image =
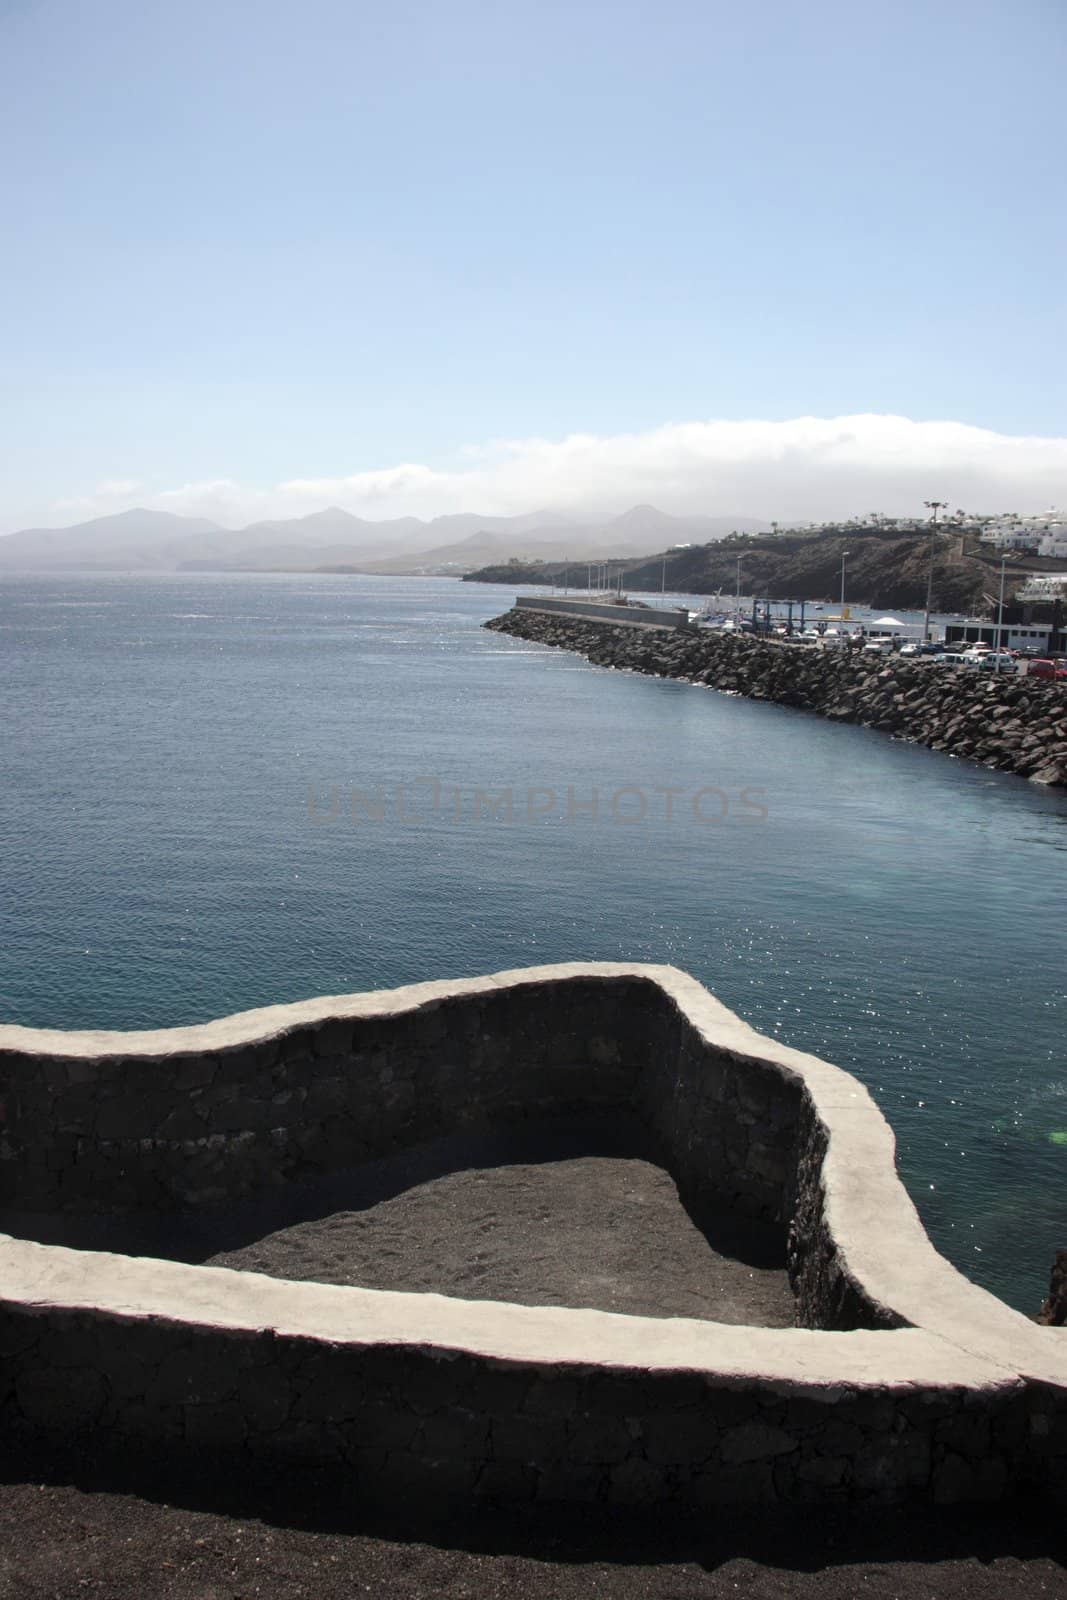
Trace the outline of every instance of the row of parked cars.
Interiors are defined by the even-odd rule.
[[[997,651],[989,647],[980,646],[957,651],[946,650],[939,659],[944,665],[990,671],[1014,673],[1017,669],[1016,659],[1013,653],[1005,650]]]
[[[976,644],[965,648],[941,647],[935,659],[941,664],[950,667],[992,672],[1024,673],[1028,676],[1049,679],[1067,679],[1067,663],[1059,659],[1034,657],[1020,652],[1002,649],[998,651],[985,644]],[[909,650],[906,644],[900,652],[903,656]]]
[[[1029,676],[1046,679],[1067,680],[1067,658],[1036,657],[1026,652],[1003,649],[997,650],[987,644],[966,645],[959,643],[946,644],[932,641],[901,640],[887,635],[873,637],[842,627],[811,627],[789,634],[787,624],[778,624],[774,629],[775,634],[792,644],[816,645],[826,649],[840,648],[866,655],[875,655],[914,660],[920,658],[927,659],[931,665],[991,672],[1025,673]],[[740,624],[741,631],[754,631],[748,622]]]
[[[825,646],[839,645],[858,650],[865,655],[878,655],[912,659],[926,658],[933,665],[956,669],[967,669],[990,672],[1025,673],[1029,676],[1046,679],[1067,680],[1067,661],[1061,658],[1040,658],[1022,652],[1004,649],[997,650],[986,644],[976,644],[968,646],[927,641],[906,641],[902,643],[892,637],[879,637],[859,641],[856,635],[829,630],[818,639]]]

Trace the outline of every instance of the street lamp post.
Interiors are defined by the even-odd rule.
[[[996,655],[995,670],[999,674],[1001,667],[1001,659],[1003,616],[1005,584],[1006,555],[1002,555],[1001,564],[997,627],[996,634]]]
[[[931,528],[929,552],[928,575],[924,622],[924,642],[930,642],[930,617],[932,605],[932,598],[935,544],[937,533],[937,521],[939,509],[946,509],[948,503],[931,500],[923,503],[931,512]]]
[[[845,600],[845,561],[850,552],[846,550],[842,552],[841,563],[841,586],[840,607],[843,621],[844,618]]]
[[[741,616],[740,608],[741,590],[741,569],[743,557],[738,554],[737,561],[736,590],[735,615],[735,622],[739,627]]]

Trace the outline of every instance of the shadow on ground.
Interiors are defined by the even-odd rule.
[[[288,1279],[548,1306],[584,1307],[645,1316],[688,1316],[742,1324],[791,1326],[796,1314],[784,1267],[784,1228],[751,1221],[715,1203],[687,1207],[635,1117],[543,1123],[490,1134],[451,1137],[353,1169],[263,1192],[252,1201],[219,1209],[168,1215],[84,1216],[7,1216],[0,1226],[39,1242],[221,1266]]]
[[[0,1596],[36,1597],[94,1593],[118,1600],[155,1596],[209,1600],[256,1595],[281,1600],[301,1595],[327,1600],[364,1593],[420,1600],[432,1596],[526,1596],[556,1600],[597,1594],[615,1600],[692,1600],[725,1596],[921,1600],[1004,1600],[1067,1596],[1062,1517],[1027,1503],[965,1511],[921,1510],[750,1512],[727,1506],[686,1518],[663,1506],[653,1514],[542,1511],[526,1516],[421,1508],[418,1517],[360,1503],[323,1476],[296,1471],[283,1477],[185,1473],[148,1456],[136,1462],[31,1450],[0,1455]]]
[[[222,1252],[238,1249],[272,1232],[344,1211],[367,1210],[414,1187],[459,1171],[551,1162],[588,1156],[641,1160],[666,1165],[645,1127],[637,1118],[617,1116],[583,1120],[532,1122],[495,1132],[448,1136],[384,1158],[307,1181],[285,1184],[243,1202],[170,1214],[135,1212],[120,1216],[0,1212],[0,1231],[39,1242],[196,1263]],[[785,1256],[783,1231],[707,1207],[690,1209],[690,1217],[715,1250],[752,1266],[782,1267]]]

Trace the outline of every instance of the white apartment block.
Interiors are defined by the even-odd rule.
[[[1004,551],[1036,550],[1043,531],[1026,524],[1002,524],[989,527],[982,535],[983,541],[992,543],[997,550]]]
[[[991,524],[982,535],[982,539],[1001,551],[1030,551],[1044,555],[1067,555],[1067,520],[1062,513],[1051,511],[1038,516],[1024,519],[1014,518]]]

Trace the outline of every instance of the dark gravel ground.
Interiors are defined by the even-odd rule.
[[[784,1269],[753,1263],[713,1247],[684,1209],[669,1174],[646,1159],[586,1156],[446,1173],[367,1207],[293,1225],[247,1246],[212,1256],[211,1263],[286,1278],[546,1305],[588,1307],[640,1315],[706,1318],[735,1323],[792,1326],[795,1306]]]
[[[561,1600],[600,1596],[605,1600],[894,1600],[1067,1600],[1063,1529],[1052,1519],[1017,1513],[830,1515],[739,1514],[731,1508],[693,1524],[661,1517],[651,1523],[624,1512],[610,1518],[457,1521],[413,1535],[333,1505],[314,1483],[153,1485],[150,1472],[141,1471],[136,1494],[84,1465],[72,1474],[53,1465],[28,1479],[15,1462],[0,1474],[0,1600],[253,1600],[351,1600],[369,1595],[381,1600]]]

